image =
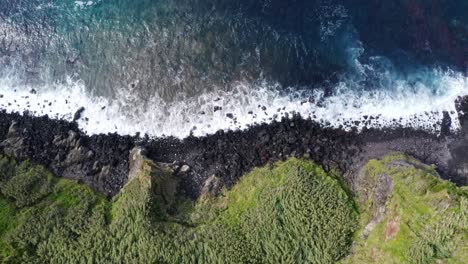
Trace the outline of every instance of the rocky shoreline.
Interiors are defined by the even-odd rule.
[[[461,185],[468,184],[468,154],[464,151],[468,145],[468,96],[456,102],[462,129],[452,134],[449,130],[451,120],[447,114],[441,122],[441,130],[439,136],[426,131],[409,128],[366,129],[359,132],[324,127],[313,121],[294,116],[269,124],[256,125],[245,131],[219,131],[213,135],[202,137],[191,137],[181,140],[174,138],[158,138],[154,139],[119,135],[115,134],[89,136],[79,129],[76,123],[24,114],[0,112],[0,151],[21,160],[28,160],[46,167],[58,176],[77,180],[110,197],[118,193],[128,180],[129,168],[129,153],[136,147],[140,147],[147,157],[163,166],[172,168],[180,181],[179,192],[196,199],[203,191],[209,190],[216,193],[223,187],[233,186],[241,176],[253,168],[290,157],[308,157],[324,167],[327,171],[334,170],[344,175],[346,180],[353,186],[354,180],[360,169],[369,159],[381,157],[393,151],[404,152],[428,164],[434,164],[442,177]]]

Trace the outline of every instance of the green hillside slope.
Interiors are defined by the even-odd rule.
[[[34,166],[26,162],[18,163],[7,157],[0,157],[0,261],[8,263],[252,263],[397,263],[461,263],[467,258],[467,226],[468,204],[466,188],[461,188],[439,179],[432,168],[401,155],[394,155],[381,160],[370,161],[356,180],[356,193],[353,198],[339,177],[325,173],[320,167],[308,161],[293,159],[256,169],[244,176],[238,184],[216,196],[207,192],[194,202],[177,194],[178,179],[169,171],[160,168],[149,160],[143,160],[136,173],[119,194],[110,201],[86,186],[70,180],[56,178],[40,166]]]
[[[175,195],[177,180],[168,172],[161,170],[149,161],[145,161],[140,171],[111,203],[88,188],[72,181],[54,178],[41,167],[32,166],[27,163],[17,164],[4,156],[2,162],[1,235],[2,261],[29,263],[118,262],[145,263],[156,262],[181,263],[196,262],[215,263],[268,262],[272,263],[287,262],[332,263],[346,255],[350,248],[352,235],[357,228],[358,216],[352,201],[334,177],[329,176],[319,167],[311,163],[294,159],[267,168],[257,169],[247,175],[231,190],[225,190],[218,198],[206,194],[194,203]]]
[[[433,168],[408,157],[396,154],[389,156],[382,160],[372,160],[363,169],[357,182],[358,190],[357,198],[361,213],[361,227],[355,238],[354,253],[343,263],[465,263],[468,258],[468,191],[466,187],[461,188],[441,179]]]

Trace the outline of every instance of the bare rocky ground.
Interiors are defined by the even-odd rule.
[[[59,176],[78,180],[109,196],[116,195],[129,178],[129,153],[137,146],[141,148],[146,156],[161,165],[171,167],[181,182],[179,191],[195,199],[204,189],[215,192],[224,186],[229,187],[235,184],[240,177],[254,167],[263,166],[273,161],[283,160],[292,156],[310,158],[328,170],[336,170],[344,175],[346,180],[353,186],[354,180],[360,169],[369,159],[378,158],[394,151],[406,153],[428,164],[435,164],[442,177],[461,185],[467,185],[468,179],[468,132],[468,98],[460,98],[457,102],[462,129],[452,134],[448,129],[450,121],[447,117],[442,120],[442,132],[438,135],[425,131],[408,128],[376,129],[365,129],[359,133],[355,131],[347,132],[340,129],[326,128],[313,121],[294,116],[275,123],[258,125],[244,131],[217,132],[216,134],[200,138],[190,137],[183,140],[172,138],[158,138],[154,139],[124,136],[113,134],[88,136],[81,131],[75,123],[23,114],[0,112],[0,150],[20,160],[29,160],[46,167]]]

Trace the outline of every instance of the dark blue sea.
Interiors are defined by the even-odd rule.
[[[122,134],[146,133],[152,136],[199,136],[213,133],[220,129],[245,129],[254,124],[274,121],[295,113],[328,126],[349,128],[356,127],[410,126],[431,130],[436,128],[444,110],[456,117],[454,100],[468,92],[468,0],[399,0],[389,1],[359,0],[84,0],[0,0],[0,109],[72,120],[76,109],[85,107],[78,125],[89,134],[115,132]],[[459,125],[454,118],[453,130]]]

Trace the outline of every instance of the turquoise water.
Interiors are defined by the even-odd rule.
[[[87,116],[91,121],[79,121],[85,129],[94,132],[113,132],[131,133],[142,131],[157,135],[166,134],[187,135],[190,131],[201,134],[210,133],[219,128],[243,128],[255,122],[268,122],[292,111],[339,125],[342,114],[348,119],[356,118],[368,111],[379,115],[379,102],[384,101],[380,113],[394,120],[404,113],[389,114],[391,105],[401,104],[407,117],[426,111],[454,110],[446,103],[467,90],[465,73],[468,65],[468,22],[465,15],[468,8],[466,1],[440,1],[436,2],[403,0],[394,2],[313,0],[309,1],[249,0],[234,1],[198,0],[114,0],[86,1],[60,0],[3,0],[0,9],[0,92],[10,96],[0,98],[0,106],[11,111],[30,109],[34,112],[68,119],[80,104],[87,106]],[[419,97],[428,100],[424,109],[405,99]],[[36,100],[42,100],[39,105],[24,96],[34,88]],[[237,121],[226,117],[227,113],[236,113]],[[214,112],[215,106],[223,108]]]

